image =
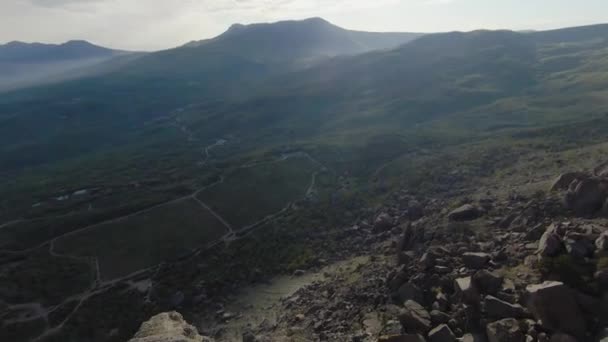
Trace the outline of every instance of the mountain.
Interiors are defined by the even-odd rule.
[[[300,21],[284,21],[275,23],[255,24],[248,25],[236,24],[230,27],[226,32],[215,38],[187,44],[186,47],[201,48],[223,52],[229,54],[237,54],[244,50],[248,51],[248,56],[254,60],[272,62],[296,61],[343,55],[354,55],[374,50],[394,48],[424,35],[420,33],[388,33],[366,32],[347,30],[332,24],[320,18],[312,18]]]
[[[131,53],[124,51],[114,50],[98,46],[85,41],[75,40],[60,44],[26,43],[15,41],[0,46],[0,90],[14,89],[54,81],[59,81],[79,77],[85,69],[90,69],[101,63],[106,62],[116,57],[130,55]]]
[[[204,330],[223,336],[234,322],[238,332],[221,340],[241,340],[249,312],[230,306],[230,298],[240,289],[282,274],[299,275],[317,269],[319,277],[282,277],[284,286],[263,286],[252,296],[269,318],[253,334],[277,334],[267,340],[284,340],[286,336],[308,340],[351,340],[364,329],[370,333],[412,331],[398,323],[396,307],[411,297],[421,302],[412,307],[455,301],[442,307],[453,322],[436,330],[426,322],[420,332],[461,334],[497,328],[485,309],[470,327],[457,293],[471,291],[471,284],[491,293],[482,283],[512,283],[507,301],[541,294],[545,285],[573,295],[563,284],[582,292],[591,330],[576,329],[581,341],[591,339],[608,321],[597,300],[606,296],[604,273],[608,265],[600,228],[562,205],[567,202],[593,216],[606,209],[606,163],[595,168],[605,156],[608,127],[608,26],[603,25],[541,32],[478,31],[429,34],[392,48],[368,51],[373,43],[317,19],[306,21],[233,27],[220,37],[126,60],[102,74],[5,93],[0,98],[0,239],[0,341],[126,341],[135,334],[140,323],[158,313],[178,308],[191,322],[203,322]],[[558,258],[545,260],[542,236],[548,226],[558,248],[551,248]],[[554,177],[565,171],[553,188],[571,189],[565,199],[547,192]],[[517,311],[500,316],[531,317],[547,310]],[[571,297],[560,316],[578,310],[577,300]],[[294,293],[293,279],[316,281]],[[496,298],[486,295],[482,306],[476,297],[474,307],[487,308]],[[497,321],[509,329],[520,329],[515,319]],[[559,332],[560,327],[543,327],[530,334]],[[565,282],[531,287],[551,278]],[[437,265],[418,265],[420,259],[437,260]],[[334,263],[362,255],[346,265]],[[381,329],[377,322],[397,322]],[[168,313],[176,323],[182,318]]]
[[[208,83],[213,82],[213,88],[205,91],[216,91],[223,83],[235,81],[242,82],[297,69],[301,69],[335,56],[360,54],[374,50],[394,48],[423,35],[418,33],[375,33],[346,30],[319,18],[313,18],[300,21],[285,21],[274,23],[245,25],[235,24],[222,34],[214,38],[187,44],[181,47],[151,54],[130,65],[127,71],[131,75],[148,78],[158,77],[164,79],[168,77],[189,82],[199,82],[201,78]]]

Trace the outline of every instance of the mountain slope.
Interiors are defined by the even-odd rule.
[[[113,58],[130,54],[124,51],[114,50],[98,46],[85,41],[71,41],[61,44],[24,43],[15,41],[0,46],[0,90],[14,89],[44,83],[55,82],[77,77],[85,69],[91,68],[100,63],[107,62]]]

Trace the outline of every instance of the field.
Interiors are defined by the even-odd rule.
[[[62,254],[78,256],[98,256],[101,278],[107,280],[127,275],[141,269],[155,265],[167,259],[173,259],[220,238],[226,233],[226,228],[216,218],[193,199],[187,199],[155,208],[115,222],[100,225],[92,229],[58,239],[55,244],[55,252]]]
[[[289,203],[304,198],[311,183],[313,173],[321,168],[305,156],[298,155],[287,159],[257,165],[249,167],[245,166],[237,169],[227,176],[224,182],[208,189],[197,196],[237,229],[250,225],[282,209]]]

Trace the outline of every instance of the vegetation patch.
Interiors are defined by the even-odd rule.
[[[193,199],[188,199],[158,207],[112,223],[103,224],[88,230],[57,240],[54,250],[59,253],[78,256],[98,256],[100,272],[103,279],[112,279],[129,274],[141,269],[155,265],[165,260],[176,258],[218,239],[226,233],[226,228],[212,214]]]
[[[0,297],[11,304],[38,302],[45,306],[55,305],[60,303],[63,299],[81,292],[90,286],[93,278],[89,263],[71,258],[51,257],[47,251],[31,253],[22,261],[17,263],[4,265],[0,271]]]
[[[289,203],[304,198],[311,183],[313,173],[319,170],[318,166],[305,156],[294,156],[283,160],[248,166],[236,169],[226,178],[224,182],[208,189],[197,196],[221,216],[233,225],[235,229],[245,227],[281,210]]]

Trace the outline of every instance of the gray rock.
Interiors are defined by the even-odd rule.
[[[595,240],[595,245],[598,251],[608,251],[608,230],[602,232],[599,237]]]
[[[542,236],[539,242],[538,252],[541,256],[546,257],[552,257],[557,255],[561,252],[563,245],[562,246],[561,236],[559,233],[559,225],[553,224],[547,228],[545,232]]]
[[[458,297],[462,299],[462,301],[468,304],[475,305],[479,305],[479,294],[472,281],[472,277],[464,277],[455,279],[454,284],[454,288]]]
[[[447,324],[441,324],[435,328],[430,331],[428,335],[428,342],[455,342],[456,339],[452,331]]]
[[[404,307],[399,316],[400,323],[406,332],[411,333],[421,333],[426,334],[431,328],[431,319],[430,315],[427,310],[418,303],[411,300],[405,301]]]
[[[448,322],[452,318],[447,314],[438,310],[432,310],[430,313],[431,318],[431,322],[434,324],[443,324]]]
[[[481,269],[485,267],[492,257],[486,253],[477,253],[469,252],[462,255],[462,260],[466,267],[473,269]]]
[[[569,237],[564,240],[564,244],[567,252],[573,257],[577,259],[581,259],[592,256],[594,252],[595,247],[593,243],[585,238],[581,236],[577,238]]]
[[[181,314],[174,311],[172,312],[162,313],[155,316],[143,323],[133,339],[128,342],[210,342],[211,339],[199,335],[196,329],[185,321]]]
[[[508,318],[502,320],[491,323],[487,325],[486,330],[489,342],[525,342],[525,338],[524,334],[521,329],[517,320],[512,318]]]
[[[503,278],[494,272],[491,272],[487,270],[480,270],[475,273],[472,278],[474,285],[478,288],[480,292],[487,294],[495,295],[501,288],[503,283]]]
[[[575,214],[581,216],[590,216],[601,210],[608,194],[608,184],[603,178],[593,177],[582,180],[573,182],[565,196],[565,203],[566,207],[574,211]]]
[[[400,302],[405,302],[411,300],[419,303],[423,301],[423,294],[421,290],[417,286],[410,282],[405,282],[398,290],[398,297]]]
[[[374,221],[373,227],[373,231],[376,232],[382,232],[386,231],[390,229],[394,226],[393,218],[389,215],[386,213],[382,213],[378,215]]]
[[[477,207],[470,204],[466,204],[452,211],[448,215],[448,219],[455,221],[468,221],[476,219],[481,216],[481,210]]]
[[[418,201],[414,200],[410,200],[408,203],[408,211],[409,219],[413,221],[417,220],[424,216],[424,210],[422,205]]]
[[[587,330],[586,324],[579,306],[573,293],[567,286],[560,282],[552,281],[547,281],[541,284],[529,285],[526,289],[526,293],[528,300],[528,307],[530,311],[545,329],[552,331],[560,331],[574,336],[578,338],[584,337]]]
[[[498,319],[509,318],[521,318],[525,316],[525,309],[521,305],[517,304],[512,304],[489,295],[484,298],[484,305],[485,311],[490,318]]]
[[[568,172],[562,174],[555,179],[550,187],[550,191],[568,190],[569,186],[574,180],[587,178],[590,176],[583,172]]]

